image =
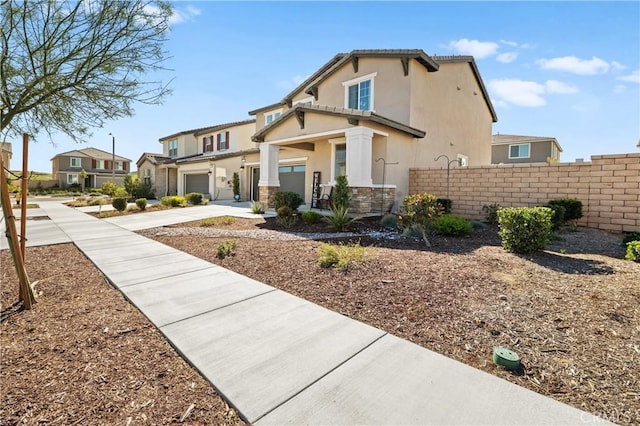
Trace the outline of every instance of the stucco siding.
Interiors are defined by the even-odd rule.
[[[265,142],[319,133],[348,128],[353,126],[348,124],[347,119],[328,115],[311,112],[307,112],[304,116],[304,129],[301,129],[299,124],[295,116],[291,116],[284,122],[280,124],[271,131],[265,137]]]
[[[547,158],[552,156],[552,141],[543,141],[539,142],[530,142],[530,158],[509,158],[509,154],[510,144],[492,145],[492,164],[527,163],[540,163],[547,162]]]

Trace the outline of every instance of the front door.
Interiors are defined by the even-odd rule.
[[[252,201],[258,201],[259,199],[259,189],[258,184],[260,176],[260,168],[252,168],[252,181],[251,179],[252,184],[251,193]]]

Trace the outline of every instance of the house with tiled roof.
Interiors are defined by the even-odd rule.
[[[248,112],[256,117],[256,132],[252,138],[260,149],[259,164],[244,172],[259,175],[249,191],[266,205],[273,192],[296,189],[313,208],[320,193],[328,193],[339,175],[346,175],[352,194],[352,212],[364,214],[386,210],[390,204],[399,205],[408,193],[410,168],[447,166],[441,159],[446,157],[455,166],[490,165],[491,159],[492,125],[498,119],[474,59],[470,56],[430,56],[420,49],[395,50],[356,50],[336,55],[280,101]],[[283,172],[283,160],[289,167]],[[291,176],[293,168],[299,172]]]
[[[63,188],[73,184],[82,184],[80,174],[84,170],[86,174],[84,187],[89,188],[94,188],[101,187],[104,182],[108,181],[112,181],[118,185],[122,186],[124,182],[124,177],[131,171],[131,160],[113,153],[90,147],[88,148],[74,150],[58,154],[51,158],[53,179],[57,181],[58,185]]]
[[[498,164],[529,163],[556,163],[560,161],[560,154],[563,150],[556,138],[552,137],[547,137],[501,134],[499,133],[492,136],[492,151],[491,164]]]
[[[246,162],[246,157],[252,155],[256,158],[258,151],[251,138],[255,131],[255,119],[248,119],[182,131],[160,138],[159,141],[162,146],[162,153],[143,153],[136,163],[139,177],[143,182],[151,183],[157,197],[169,195],[183,195],[190,192],[199,192],[211,199],[233,199],[232,183],[233,172],[239,172]]]

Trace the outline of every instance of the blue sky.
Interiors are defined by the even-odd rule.
[[[599,154],[638,152],[637,144],[640,138],[640,2],[259,2],[176,2],[172,30],[167,47],[171,57],[166,64],[171,71],[150,78],[172,79],[173,94],[160,106],[138,106],[134,117],[117,121],[95,130],[89,146],[111,151],[111,131],[116,137],[116,153],[136,161],[143,152],[160,152],[159,138],[179,131],[249,118],[247,111],[279,101],[294,87],[338,52],[372,48],[420,48],[430,55],[469,54],[474,56],[498,116],[492,132],[556,137],[563,148],[562,162]],[[30,170],[51,171],[50,158],[56,154],[79,147],[64,136],[58,136],[55,147],[43,139],[30,145]],[[14,139],[13,169],[20,168],[20,141]]]

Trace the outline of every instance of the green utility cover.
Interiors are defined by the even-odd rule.
[[[514,352],[506,348],[502,347],[495,347],[493,351],[493,361],[497,364],[503,366],[509,370],[513,370],[518,368],[520,364],[520,359],[518,355]]]

